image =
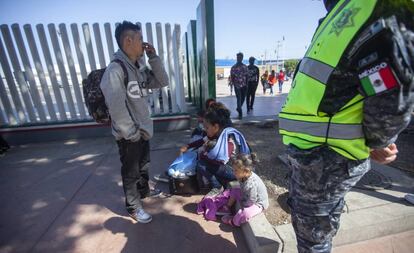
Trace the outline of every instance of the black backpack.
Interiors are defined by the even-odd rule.
[[[101,80],[106,68],[91,71],[87,78],[82,81],[83,87],[83,92],[85,103],[88,109],[90,116],[98,123],[106,123],[110,122],[110,117],[108,109],[105,103],[105,99],[101,89],[100,84]],[[124,83],[126,87],[128,83],[128,73],[126,68],[123,62],[118,59],[116,59],[111,62],[116,62],[121,65],[124,73]]]

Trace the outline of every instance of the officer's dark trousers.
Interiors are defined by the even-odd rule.
[[[331,252],[333,238],[336,234],[340,224],[340,218],[344,205],[344,196],[360,179],[370,168],[370,160],[358,161],[352,161],[340,155],[326,146],[319,147],[308,150],[300,150],[291,145],[288,148],[288,161],[290,168],[289,194],[288,203],[291,209],[292,224],[296,233],[298,253],[322,253]]]
[[[248,82],[248,87],[246,99],[246,106],[248,111],[252,109],[253,109],[254,102],[255,98],[255,94],[257,89],[258,83],[256,82]]]
[[[132,212],[139,208],[142,208],[141,198],[145,198],[149,193],[149,187],[148,183],[149,177],[148,171],[150,159],[150,151],[149,142],[142,139],[136,142],[133,142],[122,139],[117,142],[119,150],[120,158],[122,164],[121,171],[123,185],[126,201],[126,207],[128,212]]]

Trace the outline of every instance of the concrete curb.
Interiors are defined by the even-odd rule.
[[[263,213],[261,213],[254,217],[248,222],[241,226],[242,231],[251,253],[275,253],[273,252],[281,253],[283,244],[276,232]],[[236,204],[236,210],[240,209],[240,204]]]
[[[414,212],[412,206],[403,206],[400,204],[390,204],[390,205],[364,209],[347,214],[343,214],[341,218],[341,226],[333,243],[334,246],[340,246],[390,235],[408,231],[414,229]],[[276,231],[284,243],[283,246],[283,253],[292,253],[297,252],[295,234],[291,224],[281,225],[276,227]]]

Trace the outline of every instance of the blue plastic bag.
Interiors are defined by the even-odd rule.
[[[197,161],[197,152],[192,150],[186,152],[182,154],[176,159],[173,162],[169,167],[168,169],[168,173],[170,176],[187,175],[194,175],[195,173]]]

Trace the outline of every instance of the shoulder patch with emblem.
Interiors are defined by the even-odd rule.
[[[359,78],[361,82],[363,89],[368,96],[373,96],[380,93],[394,88],[399,85],[391,68],[386,62],[382,62],[378,64],[366,69],[359,74]]]

